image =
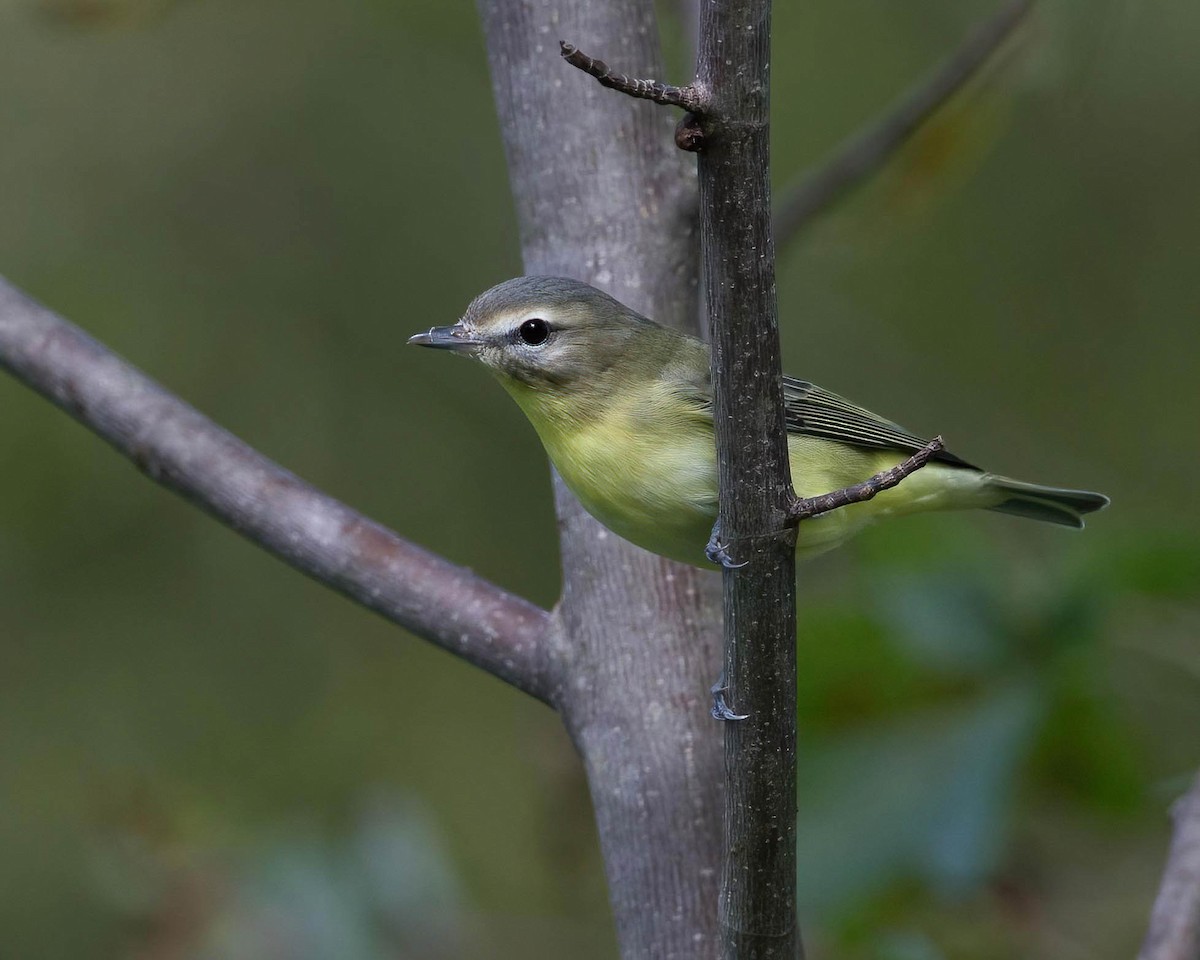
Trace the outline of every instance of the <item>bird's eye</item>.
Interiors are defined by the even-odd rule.
[[[523,322],[518,329],[518,334],[522,342],[530,346],[539,346],[545,343],[550,336],[550,325],[542,318],[532,318]]]

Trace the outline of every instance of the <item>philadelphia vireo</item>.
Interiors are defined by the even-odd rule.
[[[472,356],[489,368],[526,414],[565,483],[593,516],[615,533],[651,551],[687,563],[706,567],[705,546],[718,512],[718,490],[708,344],[653,322],[585,283],[563,278],[523,277],[507,281],[476,297],[458,323],[413,336],[408,342]],[[838,545],[863,527],[879,519],[932,510],[981,508],[1081,529],[1083,515],[1109,504],[1102,494],[1026,483],[988,473],[943,450],[927,465],[869,501],[837,509],[801,523],[797,554],[806,558]],[[846,488],[900,463],[927,443],[903,428],[806,381],[784,378],[783,386],[790,463],[798,497],[808,497]]]

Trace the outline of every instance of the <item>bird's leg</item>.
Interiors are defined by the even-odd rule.
[[[737,713],[725,699],[729,689],[723,668],[720,676],[710,689],[713,699],[711,714],[714,719],[725,721],[738,721],[746,719],[749,715]],[[728,545],[722,542],[720,531],[720,523],[719,518],[713,525],[711,537],[704,551],[709,561],[726,569],[737,569],[745,566],[747,562],[736,563],[728,552]]]
[[[720,523],[719,518],[713,525],[711,536],[705,549],[705,554],[709,561],[725,569],[738,569],[747,565],[748,561],[739,563],[734,561],[728,550],[728,544],[722,542],[720,531]]]
[[[710,691],[713,697],[713,705],[710,713],[714,719],[726,721],[740,721],[748,718],[748,714],[737,714],[725,699],[729,689],[723,669],[716,683],[711,687]]]
[[[858,484],[815,497],[803,498],[793,497],[788,507],[788,519],[793,523],[849,505],[869,500],[881,492],[896,486],[911,474],[925,466],[936,453],[944,448],[940,435],[901,463]],[[705,553],[709,561],[726,569],[737,569],[745,566],[748,561],[738,563],[729,555],[728,544],[722,542],[719,519],[714,525]],[[712,715],[716,720],[739,721],[747,718],[749,714],[738,714],[725,699],[729,689],[723,670],[721,676],[711,689],[713,700]]]
[[[818,496],[793,499],[788,508],[790,521],[796,522],[825,513],[844,506],[869,500],[881,492],[896,486],[907,477],[927,464],[932,457],[944,447],[942,439],[939,435],[921,449],[896,466],[881,472],[858,484]]]

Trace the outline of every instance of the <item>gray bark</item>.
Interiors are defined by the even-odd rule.
[[[707,691],[720,663],[720,618],[715,576],[649,555],[606,533],[556,481],[556,499],[562,531],[564,588],[554,637],[571,683],[554,697],[586,765],[623,958],[694,958],[715,956],[717,881],[720,858],[721,776],[720,731],[709,716]],[[673,118],[659,107],[610,93],[558,59],[558,39],[620,57],[622,68],[646,77],[663,75],[653,5],[646,0],[550,0],[479,0],[527,273],[565,275],[593,283],[659,321],[685,326],[696,316],[695,178],[673,143]]]
[[[1154,905],[1147,935],[1139,955],[1139,960],[1200,960],[1200,774],[1188,793],[1176,803],[1173,813],[1175,826],[1170,852],[1161,886]]]

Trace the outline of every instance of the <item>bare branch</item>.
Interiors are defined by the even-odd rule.
[[[1032,8],[1034,0],[1010,0],[998,13],[972,30],[955,53],[898,100],[880,119],[842,143],[824,163],[815,170],[802,175],[798,183],[787,187],[774,213],[775,234],[779,246],[787,244],[813,219],[882,167],[937,110],[969,82],[1024,19]]]
[[[1189,792],[1177,802],[1173,810],[1175,825],[1172,843],[1161,886],[1153,908],[1148,933],[1139,954],[1139,960],[1194,960],[1200,956],[1200,775],[1198,775]]]
[[[549,643],[543,642],[550,616],[545,611],[412,544],[300,480],[206,418],[87,335],[0,279],[0,365],[101,436],[154,480],[186,497],[238,532],[306,574],[394,622],[545,702],[551,702],[556,680]]]
[[[571,43],[560,41],[561,54],[566,62],[595,78],[603,86],[639,99],[645,99],[660,104],[681,107],[692,112],[701,112],[706,105],[702,90],[694,83],[682,87],[667,85],[655,80],[633,78],[620,74],[613,73],[605,62],[586,55]]]
[[[872,499],[879,493],[896,486],[911,474],[925,466],[933,456],[944,448],[943,439],[939,436],[931,440],[927,445],[899,464],[860,483],[846,488],[810,498],[797,498],[790,506],[789,513],[792,520],[802,520],[825,513],[838,508]]]
[[[791,481],[784,420],[769,182],[769,121],[771,0],[725,0],[702,5],[696,80],[711,102],[700,118],[701,139],[698,160],[704,280],[712,338],[712,376],[719,487],[719,522],[713,537],[748,544],[744,565],[729,564],[723,571],[725,644],[724,671],[715,692],[714,716],[738,721],[724,724],[726,784],[724,849],[719,917],[723,960],[769,957],[794,960],[803,954],[796,912],[796,634],[795,531],[786,527]]]

